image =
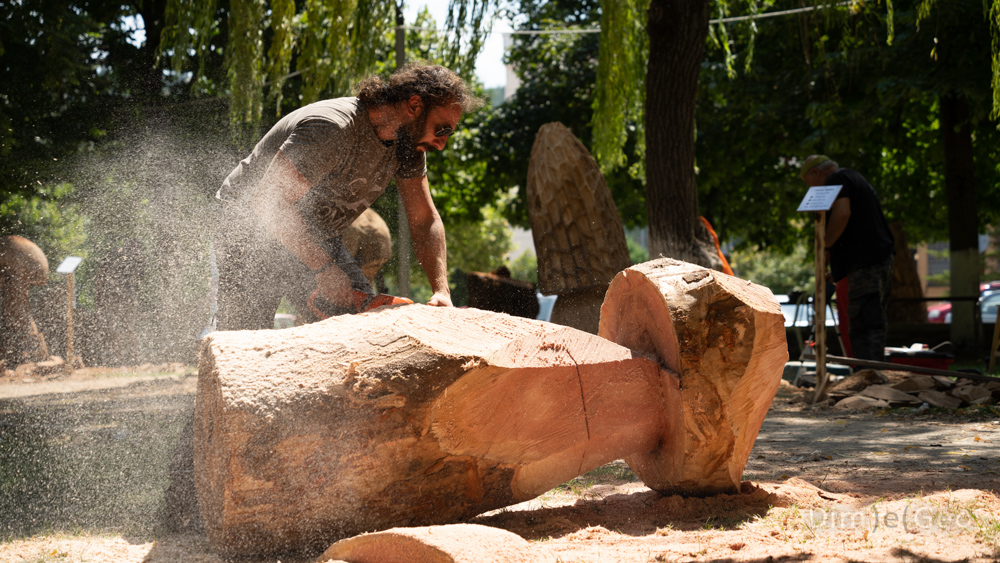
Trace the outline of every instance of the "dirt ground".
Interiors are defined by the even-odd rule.
[[[531,501],[475,518],[474,523],[505,529],[526,538],[548,561],[578,562],[733,561],[1000,561],[1000,407],[990,406],[952,411],[903,409],[863,412],[813,408],[791,401],[799,391],[784,385],[772,406],[745,471],[742,494],[700,498],[664,497],[646,488],[620,460],[575,479]],[[195,369],[178,365],[144,366],[136,368],[80,370],[69,376],[22,382],[0,378],[0,562],[231,562],[214,553],[201,535],[167,533],[162,524],[168,463],[182,427],[194,404]],[[286,557],[284,563],[311,561],[307,556]]]

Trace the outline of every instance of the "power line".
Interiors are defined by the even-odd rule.
[[[849,0],[830,5],[819,5],[793,9],[743,16],[738,16],[713,19],[709,20],[709,24],[713,24],[728,23],[768,18],[789,15],[806,12],[816,11],[831,7],[841,7],[850,5],[853,2]],[[549,30],[517,30],[503,33],[510,35],[537,35],[575,33],[598,33],[602,30],[599,28],[575,29]]]

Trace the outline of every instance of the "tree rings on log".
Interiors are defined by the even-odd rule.
[[[684,262],[663,258],[627,268],[612,281],[602,308],[599,335],[631,349],[658,357],[664,364],[663,401],[669,421],[657,448],[624,459],[647,486],[662,492],[701,495],[737,492],[748,456],[777,389],[788,356],[783,317],[776,299],[766,287]]]

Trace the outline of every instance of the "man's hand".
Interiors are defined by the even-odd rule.
[[[327,267],[316,274],[316,282],[320,295],[329,302],[342,307],[353,307],[353,300],[351,292],[351,283],[349,278],[340,268],[332,264]]]
[[[432,295],[430,299],[426,304],[430,306],[451,307],[454,307],[449,293],[441,292],[437,292]]]

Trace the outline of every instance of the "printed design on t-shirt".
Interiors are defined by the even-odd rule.
[[[314,226],[322,231],[326,236],[335,236],[340,234],[350,226],[370,205],[374,199],[370,193],[370,186],[365,178],[356,178],[340,189],[315,190],[317,200],[313,206],[314,211],[313,218]]]

